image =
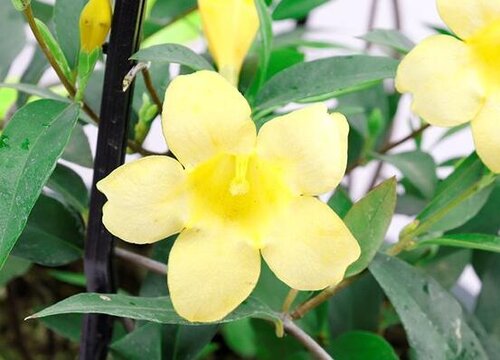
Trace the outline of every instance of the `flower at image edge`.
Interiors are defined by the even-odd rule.
[[[246,299],[255,286],[259,277],[261,255],[278,278],[293,288],[301,290],[318,290],[341,281],[347,267],[360,256],[359,245],[340,218],[325,204],[314,197],[335,188],[343,177],[346,166],[348,123],[342,114],[328,115],[326,106],[319,104],[278,117],[266,123],[257,135],[250,108],[243,96],[219,74],[208,70],[189,75],[179,76],[171,82],[166,92],[163,113],[163,131],[171,150],[179,161],[165,156],[149,156],[120,167],[96,185],[108,198],[103,210],[103,222],[109,231],[125,241],[141,244],[156,242],[180,231],[169,256],[168,286],[174,307],[179,314],[190,321],[207,322],[220,320]]]
[[[470,121],[476,150],[483,161],[493,172],[500,173],[500,65],[500,4],[499,0],[437,0],[438,8],[443,20],[462,40],[446,35],[431,36],[415,47],[403,60],[398,69],[396,80],[396,86],[399,92],[408,92],[413,94],[413,110],[430,124],[448,127],[456,126]]]

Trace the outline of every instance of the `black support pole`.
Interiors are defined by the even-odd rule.
[[[109,45],[107,49],[107,57],[102,97],[97,145],[86,242],[84,264],[87,281],[87,292],[110,293],[115,291],[112,264],[112,256],[114,237],[107,231],[102,223],[102,207],[105,202],[105,197],[96,188],[95,184],[124,162],[133,86],[129,87],[128,91],[122,92],[122,80],[133,64],[129,58],[138,48],[141,25],[145,0],[115,0],[115,4]],[[80,350],[80,360],[100,360],[106,358],[107,350],[112,334],[113,318],[105,315],[90,314],[85,316],[82,325],[82,334]]]

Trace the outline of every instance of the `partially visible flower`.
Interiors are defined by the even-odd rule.
[[[407,55],[399,67],[396,79],[396,86],[400,92],[409,92],[413,94],[413,110],[431,124],[441,126],[455,126],[470,121],[475,144],[478,154],[483,161],[493,172],[500,173],[500,0],[436,0],[441,17],[446,23],[462,40],[450,36],[442,35],[431,36],[420,44]]]
[[[90,0],[83,9],[80,16],[79,24],[81,47],[83,50],[89,53],[98,48],[101,47],[105,40],[109,31],[111,24],[112,11],[111,8],[110,0]]]
[[[197,0],[205,34],[208,42],[209,49],[218,67],[220,73],[233,84],[237,83],[239,74],[245,57],[254,39],[259,27],[259,20],[254,0]]]
[[[341,281],[347,267],[360,256],[359,245],[341,219],[325,204],[314,197],[337,187],[346,169],[348,124],[344,116],[337,113],[329,116],[325,104],[314,105],[271,120],[264,125],[257,135],[250,108],[243,96],[227,81],[216,72],[202,71],[190,75],[180,76],[173,80],[166,92],[163,113],[163,131],[171,150],[180,161],[164,156],[150,156],[119,167],[96,186],[109,198],[103,209],[103,221],[109,232],[126,241],[140,244],[153,243],[180,231],[169,256],[168,284],[173,305],[179,314],[190,321],[217,321],[234,309],[251,293],[259,277],[261,254],[277,277],[293,288],[301,290],[318,290]]]

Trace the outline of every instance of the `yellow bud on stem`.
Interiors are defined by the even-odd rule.
[[[109,31],[111,24],[111,20],[112,14],[111,5],[109,0],[90,0],[85,6],[82,11],[79,22],[80,32],[81,49],[89,53],[97,48],[101,47],[105,40]]]

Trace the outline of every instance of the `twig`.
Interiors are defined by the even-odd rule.
[[[114,252],[115,255],[120,258],[131,262],[137,265],[139,265],[151,271],[161,275],[167,275],[167,266],[160,262],[156,261],[144,256],[140,255],[119,247],[115,247]]]
[[[290,309],[298,294],[298,290],[294,289],[291,289],[287,295],[284,302],[282,306],[282,312],[284,313],[288,313]]]
[[[293,322],[289,316],[283,316],[283,322],[284,330],[289,334],[293,336],[312,354],[315,359],[322,360],[334,360],[318,343],[303,330]]]
[[[408,135],[403,138],[392,143],[390,143],[382,147],[377,153],[384,154],[402,144],[416,137],[422,133],[428,128],[430,127],[430,124],[426,124],[413,131]],[[349,173],[357,167],[363,164],[368,159],[358,159],[354,164],[349,167],[346,171],[347,175]]]
[[[372,0],[371,8],[370,9],[368,23],[367,28],[367,32],[369,32],[373,30],[377,13],[378,5],[378,0]],[[373,44],[371,42],[367,41],[366,42],[365,47],[365,51],[366,51],[370,50]]]
[[[324,302],[355,281],[362,275],[360,274],[353,276],[345,279],[336,286],[330,286],[325,289],[317,295],[302,304],[294,310],[291,314],[291,319],[299,319],[303,317],[306,313],[320,305]]]
[[[145,85],[153,101],[158,108],[158,111],[161,115],[163,105],[161,100],[153,84],[150,74],[149,70],[147,68],[143,69],[142,68],[142,73]]]

